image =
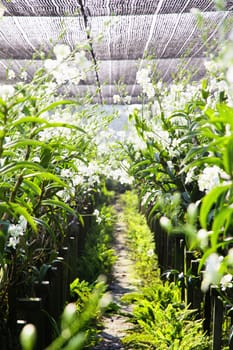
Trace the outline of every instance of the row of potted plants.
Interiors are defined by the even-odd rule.
[[[54,47],[55,60],[45,60],[44,65],[35,74],[32,80],[27,80],[27,71],[22,71],[19,77],[22,81],[14,85],[1,86],[0,91],[0,252],[0,331],[2,343],[10,348],[13,333],[15,329],[12,325],[17,319],[14,307],[19,299],[33,296],[35,292],[35,283],[46,280],[48,270],[56,263],[69,242],[73,248],[77,237],[76,255],[80,254],[84,245],[84,239],[92,221],[97,225],[101,223],[98,207],[106,191],[106,178],[118,180],[128,175],[118,171],[119,163],[110,157],[111,145],[103,148],[103,142],[111,138],[112,133],[105,131],[114,116],[103,112],[100,107],[90,103],[90,96],[63,99],[66,92],[61,93],[61,89],[65,88],[67,81],[78,84],[80,79],[84,80],[88,71],[94,68],[86,58],[86,52],[82,46],[71,52],[68,46],[61,44]],[[69,251],[66,255],[74,258],[64,264],[74,265],[76,257]],[[15,73],[9,68],[7,72],[9,83]],[[71,276],[75,278],[75,270]],[[64,288],[69,289],[68,283]]]
[[[135,178],[134,183],[140,199],[141,209],[146,215],[149,225],[155,229],[155,238],[163,231],[162,235],[172,240],[173,235],[185,241],[185,251],[192,251],[193,257],[198,263],[197,273],[200,281],[200,288],[203,294],[207,294],[212,286],[216,286],[221,293],[232,287],[232,195],[233,181],[232,162],[233,137],[232,139],[233,123],[232,90],[230,70],[226,63],[231,56],[232,48],[232,40],[230,39],[215,61],[207,62],[206,67],[212,69],[201,83],[175,84],[168,87],[154,82],[150,77],[155,75],[150,66],[142,70],[138,76],[139,82],[146,94],[146,87],[149,83],[153,90],[153,96],[147,96],[148,102],[140,109],[136,109],[130,114],[130,119],[134,125],[134,139],[121,144],[131,164],[129,174]],[[176,269],[173,264],[162,266],[166,259],[160,265],[162,271]],[[176,274],[194,272],[179,270],[172,272]],[[163,254],[168,254],[167,246],[163,246]],[[212,348],[217,349],[220,343]]]

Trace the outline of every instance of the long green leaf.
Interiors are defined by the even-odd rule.
[[[224,118],[224,122],[231,125],[231,129],[233,129],[233,108],[229,106],[224,103],[220,104],[217,104],[216,106],[218,110],[220,117]]]
[[[223,157],[223,161],[226,172],[232,176],[233,176],[233,137],[231,137],[224,150]]]
[[[51,140],[50,144],[49,144],[51,148],[52,149],[56,149],[56,150],[60,149],[63,150],[65,149],[69,151],[76,152],[77,154],[77,146],[76,144],[72,144],[64,143],[59,140],[58,143],[56,139],[56,142],[55,142]]]
[[[216,165],[223,169],[223,163],[221,159],[217,157],[204,157],[197,159],[186,165],[181,169],[180,174],[186,171],[190,168],[192,168],[196,166],[199,166],[205,164]]]
[[[59,106],[65,105],[69,105],[73,104],[73,105],[77,104],[77,102],[72,100],[63,100],[59,101],[52,103],[48,106],[37,113],[37,116],[39,116],[44,113],[48,111],[52,110]]]
[[[70,124],[66,123],[58,122],[52,122],[54,123],[49,123],[43,126],[36,128],[32,134],[32,136],[33,136],[39,133],[39,132],[49,128],[59,128],[59,127],[71,129],[77,130],[83,133],[86,133],[85,130],[75,125]]]
[[[9,110],[19,104],[21,104],[25,102],[26,101],[36,101],[37,99],[36,97],[32,96],[28,96],[24,97],[20,97],[15,100],[14,98],[13,104],[12,102],[8,107]]]
[[[193,159],[196,155],[200,155],[201,154],[202,156],[205,151],[206,153],[207,147],[205,146],[201,146],[197,145],[199,146],[192,146],[191,150],[190,148],[185,158],[185,162],[187,162]],[[185,139],[181,139],[183,144],[183,140],[186,143],[187,142],[187,138],[183,138]]]
[[[44,124],[48,124],[48,121],[46,119],[40,118],[33,116],[29,116],[27,117],[23,117],[13,122],[10,126],[14,126],[13,127],[26,123],[31,123]]]
[[[49,232],[49,234],[52,238],[55,243],[56,241],[56,237],[54,232],[45,220],[42,220],[44,219],[33,217],[35,218],[33,218],[37,225],[39,225],[45,229],[48,234]]]
[[[15,151],[11,150],[7,150],[3,149],[2,158],[6,158],[10,159],[8,158],[14,159],[15,157]]]
[[[37,232],[37,227],[35,222],[33,218],[26,209],[26,208],[16,203],[10,202],[9,201],[9,206],[15,214],[21,215],[25,217],[25,218],[32,228],[34,232]]]
[[[23,169],[31,169],[39,171],[44,171],[44,168],[42,167],[38,164],[33,162],[27,161],[18,161],[20,162],[15,162],[8,164],[0,169],[0,174],[2,175],[6,174],[10,172],[11,173],[15,172],[16,170]]]
[[[214,221],[212,226],[213,232],[213,233],[211,236],[211,240],[212,246],[216,245],[218,240],[218,236],[222,233],[222,228],[224,227],[225,232],[226,231],[231,223],[231,219],[233,214],[233,208],[227,207],[225,208],[224,208],[214,217]]]
[[[23,184],[23,188],[25,186],[27,188],[35,194],[39,196],[41,195],[41,189],[36,183],[31,181],[24,178],[23,182],[22,186]]]
[[[182,111],[177,111],[171,114],[169,118],[167,119],[170,120],[177,117],[181,117],[187,119],[189,116],[185,112],[181,110]]]
[[[4,148],[8,149],[9,148],[18,148],[24,146],[22,147],[31,146],[37,146],[43,148],[51,149],[51,147],[46,143],[45,142],[32,139],[22,139],[24,140],[19,140],[5,144],[4,147]]]
[[[131,168],[132,171],[138,171],[138,167],[139,168],[146,165],[150,165],[151,161],[147,159],[144,160],[139,162],[133,165]]]
[[[207,219],[209,212],[212,207],[217,201],[220,195],[221,195],[227,192],[232,186],[231,184],[227,185],[221,185],[212,189],[203,199],[202,204],[200,210],[200,222],[203,228],[207,228]]]
[[[59,200],[55,200],[50,199],[46,200],[43,200],[41,204],[45,206],[49,206],[58,207],[75,216],[76,216],[76,214],[75,210],[70,207],[70,206]]]
[[[2,209],[8,212],[9,213],[10,212],[10,208],[8,203],[4,201],[0,201],[0,209]]]
[[[68,185],[58,177],[58,176],[48,172],[44,171],[40,171],[38,172],[26,174],[23,177],[24,179],[31,178],[35,177],[40,178],[44,180],[51,180],[58,183],[64,187],[68,187]]]

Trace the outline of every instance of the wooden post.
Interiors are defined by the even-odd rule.
[[[77,250],[77,241],[76,237],[72,236],[70,237],[69,238],[69,244],[70,248],[69,252],[68,267],[69,271],[68,272],[68,283],[70,284],[77,276],[77,264],[78,258],[77,260],[78,255]]]
[[[223,313],[223,303],[218,293],[218,291],[216,287],[212,286],[211,289],[211,293],[213,300],[213,343],[212,350],[219,350],[221,349],[222,341],[222,333]]]
[[[167,258],[166,265],[167,270],[170,270],[174,268],[173,260],[174,256],[174,237],[166,233],[167,239],[167,243],[166,247],[167,255],[166,253]]]
[[[178,268],[179,266],[179,270],[180,272],[182,277],[181,282],[181,297],[182,301],[185,301],[185,264],[185,241],[183,238],[179,240],[179,248],[178,252],[180,252],[179,256],[178,257],[176,252],[176,262]]]
[[[42,299],[40,298],[18,298],[17,301],[17,314],[22,315],[21,319],[22,319],[28,322],[26,323],[31,323],[36,327],[37,333],[37,339],[36,350],[40,350],[45,348],[45,331],[46,331],[44,326],[42,314]]]
[[[70,267],[69,265],[70,261],[69,257],[70,251],[68,247],[66,246],[65,246],[61,248],[60,254],[63,259],[63,267],[62,271],[63,275],[62,280],[62,285],[63,295],[64,305],[67,300],[68,300],[69,296],[69,271]]]
[[[51,316],[57,321],[59,319],[61,308],[61,292],[60,279],[60,275],[59,270],[57,266],[52,266],[50,270],[48,272],[48,278],[50,282],[51,288],[48,298],[49,307]]]
[[[56,288],[57,289],[53,291],[57,294],[58,305],[58,309],[57,311],[58,313],[58,317],[59,317],[62,311],[66,300],[66,296],[64,290],[63,282],[64,272],[64,258],[59,256],[59,257],[56,258],[53,263],[53,266],[57,267],[56,280],[55,279]]]
[[[210,335],[211,329],[211,297],[210,288],[205,292],[204,297],[204,314],[203,329],[205,333],[206,331],[208,335]]]
[[[184,238],[179,235],[175,237],[175,241],[174,243],[175,247],[174,252],[174,267],[177,271],[182,272],[184,272]]]
[[[53,318],[53,302],[51,302],[51,296],[50,298],[51,290],[51,283],[48,281],[43,281],[41,282],[36,282],[35,281],[34,286],[36,297],[38,297],[42,299],[42,306],[43,310],[42,321],[44,325],[46,331],[45,334],[45,346],[49,345],[53,339],[53,333],[54,333],[51,322],[50,318]]]
[[[186,304],[191,306],[192,305],[193,297],[193,292],[192,279],[191,262],[194,257],[194,253],[191,251],[186,251],[185,254],[186,257],[185,262],[186,266],[185,267],[186,285],[187,285],[186,294]]]
[[[194,259],[196,260],[191,260],[191,265],[192,281],[193,291],[192,296],[191,307],[192,309],[196,309],[198,312],[198,317],[200,317],[201,305],[201,303],[203,299],[203,295],[201,291],[201,277],[202,276],[198,275],[198,268],[200,260],[201,259]]]

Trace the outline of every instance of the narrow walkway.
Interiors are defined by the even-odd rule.
[[[130,308],[121,303],[120,299],[125,293],[129,293],[135,290],[135,281],[133,278],[133,262],[128,257],[128,253],[126,241],[126,227],[122,219],[122,212],[118,202],[115,207],[117,211],[118,218],[114,234],[114,244],[113,248],[116,252],[117,260],[114,266],[113,273],[113,280],[110,288],[114,302],[120,306],[120,312],[106,316],[103,318],[104,328],[101,334],[102,341],[92,349],[95,350],[123,350],[124,347],[120,339],[126,335],[126,330],[133,326],[127,321],[127,317],[121,314],[130,313]]]

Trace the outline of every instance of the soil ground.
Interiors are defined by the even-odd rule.
[[[101,342],[91,350],[123,350],[124,346],[121,340],[126,334],[126,331],[133,325],[128,322],[127,316],[131,311],[130,306],[128,307],[121,303],[121,298],[124,294],[132,292],[136,289],[136,281],[133,277],[133,271],[134,267],[133,263],[129,258],[129,252],[127,248],[127,237],[126,226],[122,219],[122,212],[119,204],[116,204],[117,216],[117,221],[114,233],[114,244],[113,248],[115,251],[117,259],[113,269],[113,275],[112,282],[109,288],[111,292],[113,300],[119,307],[119,311],[103,318],[103,323],[104,327],[100,335]]]

